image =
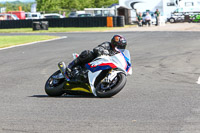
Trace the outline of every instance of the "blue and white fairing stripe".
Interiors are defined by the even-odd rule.
[[[121,53],[121,57],[122,55],[126,63],[125,69],[127,73],[130,71],[131,67],[131,62],[129,58],[127,57],[126,56],[122,51],[122,50],[116,48],[116,50],[120,52]]]
[[[127,65],[126,68],[126,72],[128,72],[130,70],[131,66],[131,64],[130,59],[125,56],[124,53],[121,52],[123,56],[126,61]]]
[[[91,72],[95,72],[101,70],[113,69],[117,67],[112,63],[102,63],[98,65],[92,65],[89,63],[85,65],[87,69],[91,71]]]

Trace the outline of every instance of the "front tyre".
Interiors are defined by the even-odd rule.
[[[65,81],[64,83],[64,79],[58,79],[52,78],[55,76],[61,73],[59,69],[58,71],[57,71],[49,77],[49,78],[46,82],[45,87],[45,91],[48,95],[53,97],[60,96],[64,93],[63,90],[62,91]]]
[[[125,74],[121,73],[118,73],[117,75],[112,82],[108,83],[100,82],[96,87],[96,93],[98,97],[105,98],[111,97],[115,95],[122,90],[123,86],[124,87],[126,83],[126,78]]]

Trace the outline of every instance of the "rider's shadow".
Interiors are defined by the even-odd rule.
[[[51,97],[47,95],[32,95],[34,96],[30,96],[28,97],[42,98],[99,98],[92,95],[64,95],[56,97]]]

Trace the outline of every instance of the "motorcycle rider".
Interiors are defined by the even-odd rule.
[[[84,50],[79,56],[70,63],[69,64],[67,68],[66,69],[66,74],[70,79],[71,77],[71,70],[77,66],[85,65],[85,64],[90,62],[97,57],[103,55],[113,55],[119,52],[114,48],[124,49],[126,48],[127,42],[125,38],[123,36],[119,35],[114,35],[111,40],[111,42],[104,42],[93,49],[93,51],[88,50]]]

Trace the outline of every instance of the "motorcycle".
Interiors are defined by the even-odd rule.
[[[67,76],[65,71],[67,67],[66,66],[64,62],[61,62],[57,64],[60,69],[50,76],[45,85],[45,91],[48,95],[49,96],[60,96],[64,94],[71,95],[80,95],[87,94],[103,98],[110,97],[114,96],[115,95],[122,90],[126,83],[126,76],[132,74],[131,60],[129,51],[126,49],[117,49],[116,47],[117,54],[112,55],[108,56],[109,55],[103,55],[96,58],[92,61],[82,66],[75,67],[71,72],[73,78],[71,79]],[[74,53],[74,55],[73,53],[74,59],[78,57],[78,54]]]

